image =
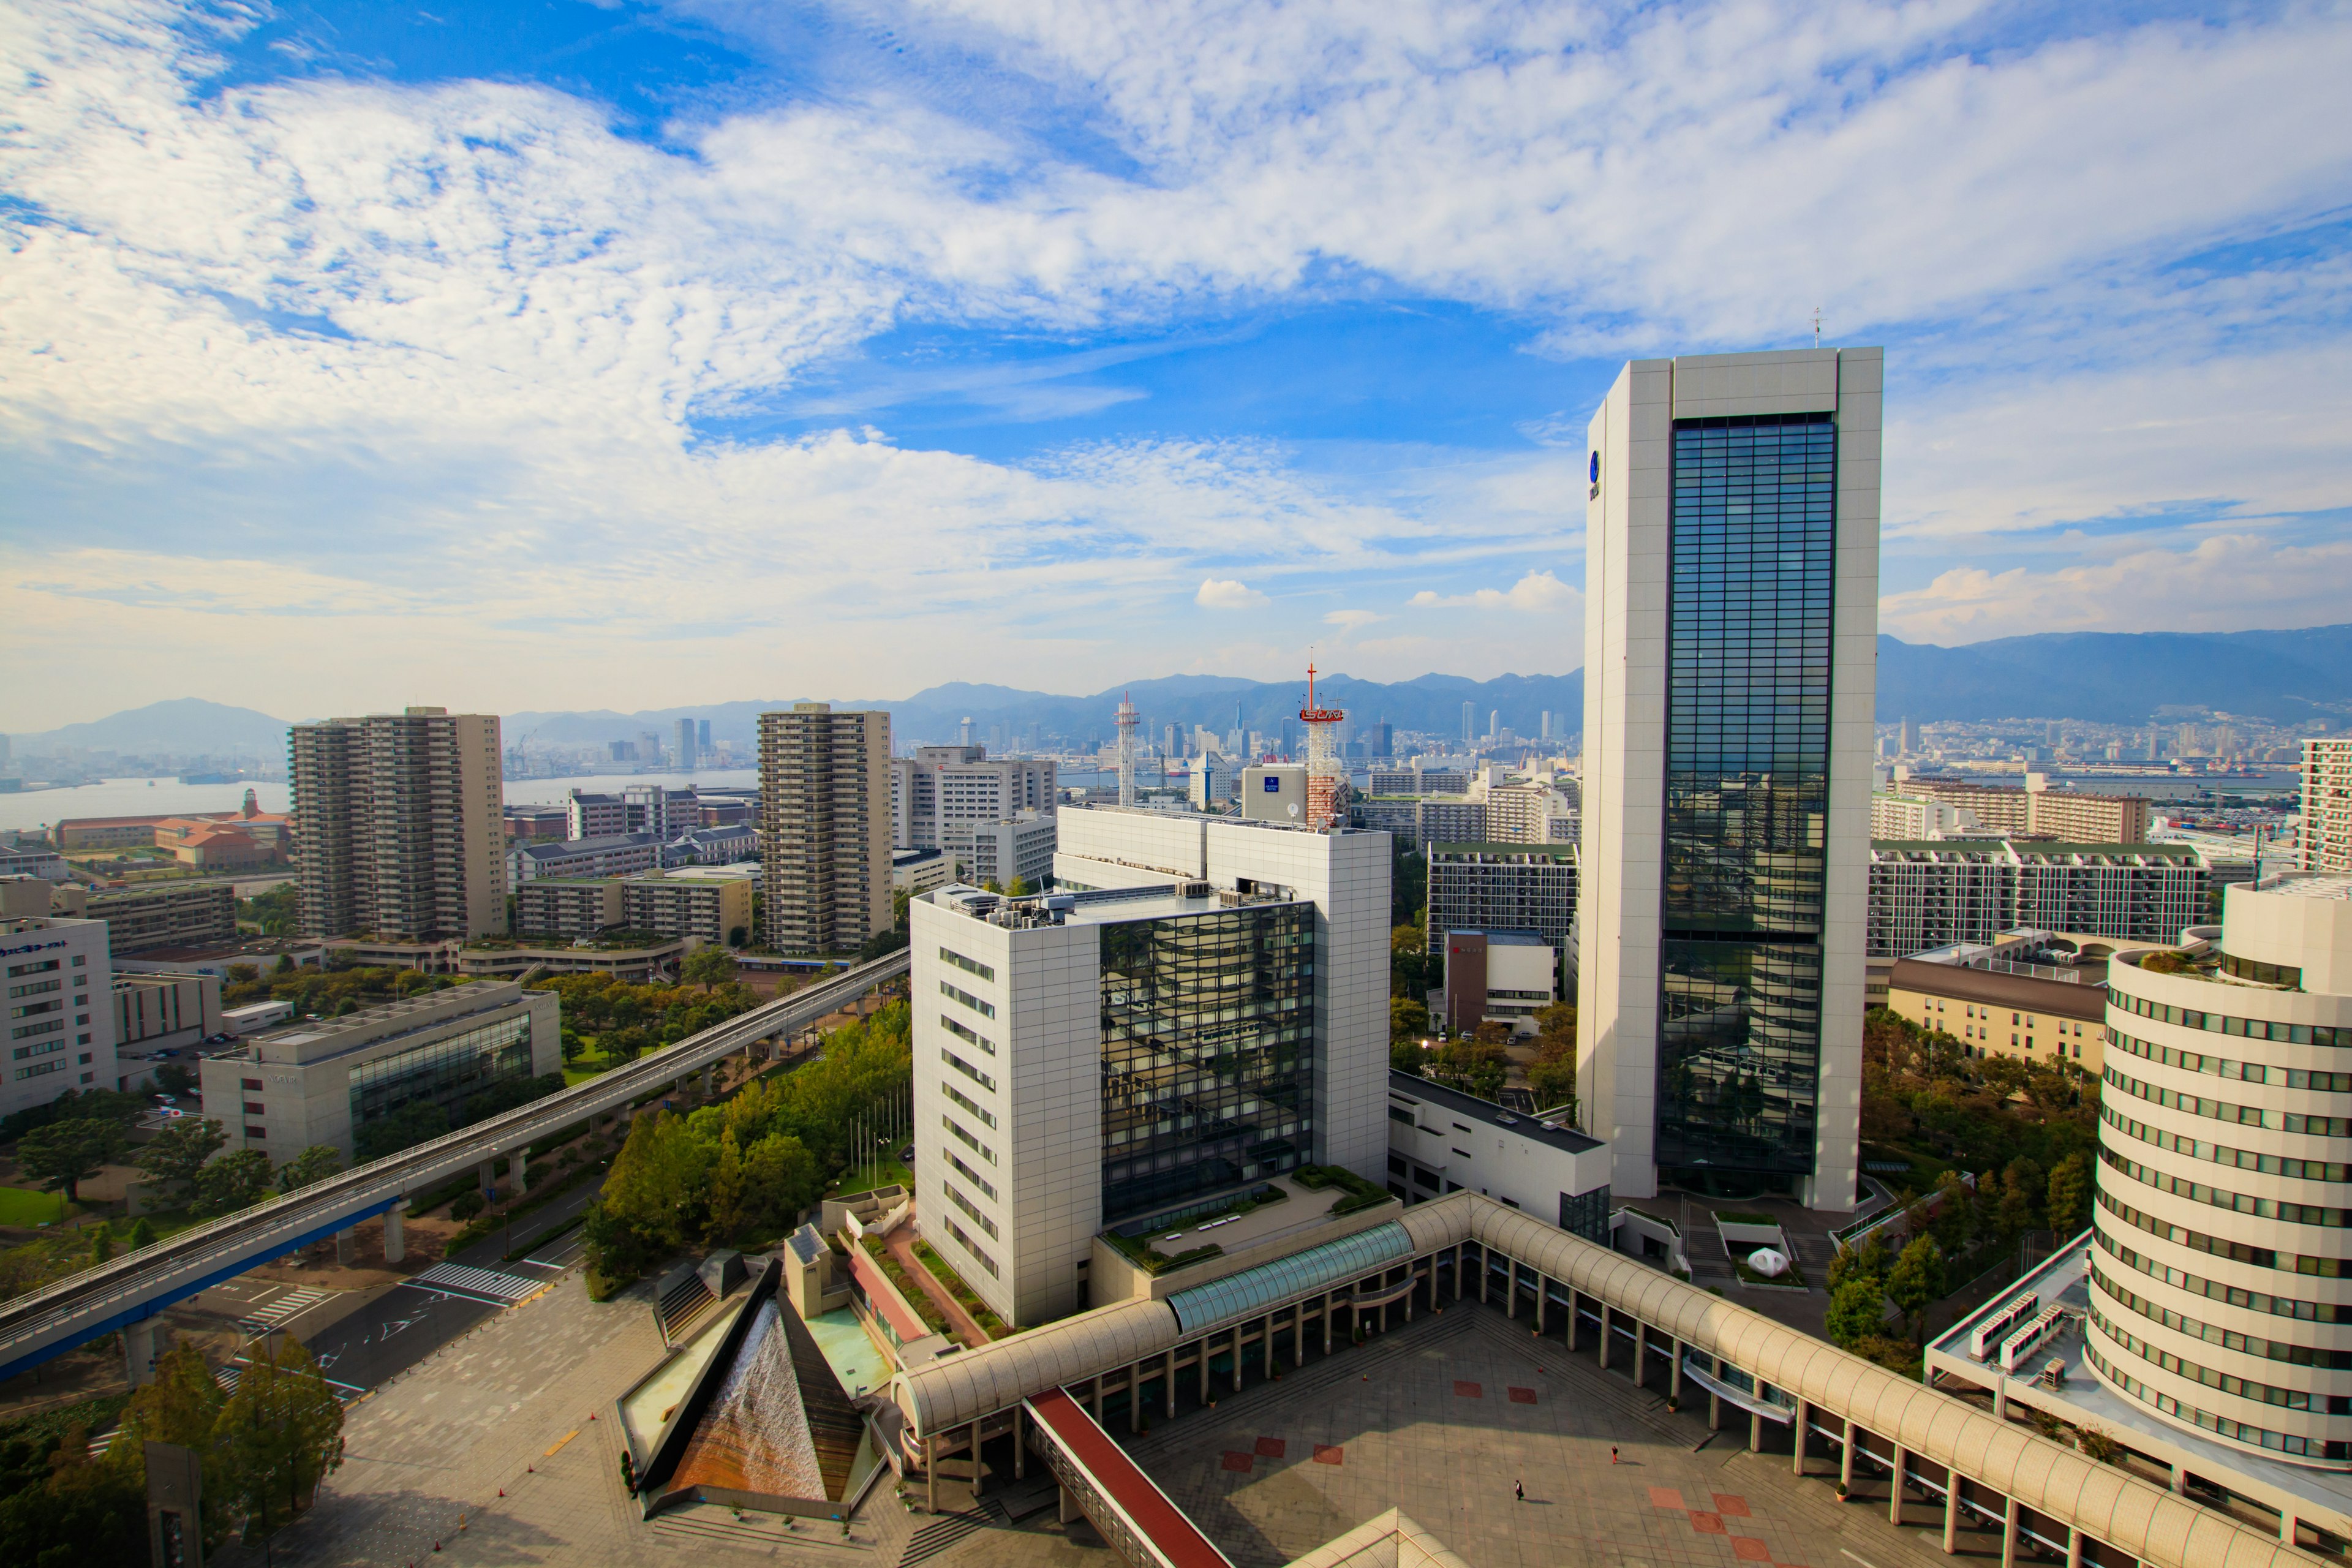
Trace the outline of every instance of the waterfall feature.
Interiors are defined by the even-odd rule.
[[[675,1489],[703,1486],[781,1497],[822,1500],[828,1495],[795,1370],[792,1342],[782,1322],[778,1303],[771,1299],[760,1308],[724,1384],[688,1447],[669,1485]]]

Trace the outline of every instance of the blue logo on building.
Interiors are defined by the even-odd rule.
[[[1277,776],[1270,774],[1264,776],[1263,788],[1267,793],[1279,793],[1280,782]]]
[[[1591,482],[1597,482],[1600,474],[1601,461],[1599,453],[1596,449],[1591,452],[1590,461],[1590,479]]]

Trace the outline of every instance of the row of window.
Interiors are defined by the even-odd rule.
[[[961,1192],[953,1185],[943,1182],[940,1186],[950,1201],[969,1217],[975,1221],[992,1240],[1000,1238],[1000,1230],[994,1221],[982,1212]]]
[[[7,970],[8,977],[15,978],[27,974],[43,973],[59,970],[64,963],[60,959],[53,958],[48,960],[32,961],[10,965]],[[71,966],[75,968],[86,967],[87,955],[76,955],[71,960]]]
[[[2125,1135],[2165,1150],[2227,1166],[2303,1180],[2338,1182],[2352,1181],[2352,1163],[2299,1159],[2231,1148],[2173,1133],[2127,1117],[2116,1107],[2102,1105],[2101,1119]]]
[[[2352,1118],[2315,1116],[2273,1110],[2187,1095],[2123,1075],[2111,1065],[2103,1069],[2103,1080],[2137,1098],[2186,1112],[2229,1122],[2317,1136],[2352,1137]]]
[[[2352,1307],[2273,1295],[2211,1280],[2148,1258],[2112,1238],[2103,1227],[2095,1232],[2095,1244],[2124,1266],[2184,1291],[2253,1311],[2304,1321],[2322,1322],[2352,1322]]]
[[[971,959],[942,945],[938,952],[942,961],[961,968],[984,981],[992,983],[995,980],[995,972],[992,966]]]
[[[2332,1092],[2352,1092],[2352,1072],[2315,1071],[2241,1061],[2158,1045],[2107,1028],[2106,1036],[2108,1046],[2163,1065],[2241,1081],[2282,1085],[2288,1088]]]
[[[2332,1370],[2352,1370],[2352,1350],[2331,1350],[2252,1336],[2204,1322],[2140,1297],[2093,1264],[2093,1280],[2117,1303],[2170,1329],[2226,1349],[2271,1360]]]
[[[2196,1363],[2147,1342],[2109,1319],[2094,1304],[2088,1311],[2091,1321],[2119,1348],[2178,1376],[2211,1387],[2224,1394],[2295,1410],[2318,1410],[2326,1414],[2352,1414],[2352,1396],[2317,1394],[2306,1390],[2284,1388],[2242,1378]]]
[[[973,1240],[951,1216],[943,1216],[946,1228],[960,1247],[977,1262],[992,1277],[997,1277],[1000,1272],[998,1266],[991,1255],[978,1247]]]
[[[2200,1203],[2253,1216],[2329,1228],[2343,1228],[2352,1225],[2352,1211],[2255,1197],[2180,1179],[2158,1169],[2139,1164],[2114,1150],[2102,1147],[2100,1156],[2102,1162],[2125,1175],[2154,1188]]]
[[[2186,1405],[2170,1395],[2158,1393],[2102,1357],[2095,1346],[2085,1340],[2085,1354],[2097,1368],[2133,1396],[2167,1414],[2239,1442],[2281,1452],[2335,1459],[2352,1458],[2352,1442],[2312,1440],[2298,1435],[2279,1433]]]
[[[7,995],[12,1000],[25,996],[58,992],[62,989],[63,982],[60,977],[9,986]]]
[[[992,1077],[966,1062],[950,1051],[942,1048],[941,1056],[944,1062],[984,1089],[993,1091],[996,1086]]]
[[[956,1172],[977,1187],[992,1201],[998,1201],[999,1195],[993,1184],[962,1161],[950,1150],[948,1155],[950,1165]]]
[[[2352,1258],[2314,1257],[2254,1247],[2192,1230],[2127,1205],[2103,1190],[2097,1194],[2098,1205],[2126,1223],[2179,1246],[2257,1267],[2322,1278],[2345,1278]]]
[[[997,1016],[993,1004],[965,991],[943,979],[940,984],[940,993],[992,1020]]]
[[[992,1149],[952,1118],[943,1114],[941,1120],[945,1130],[992,1164],[996,1163],[996,1158]]]
[[[2109,1006],[2166,1023],[2231,1036],[2284,1043],[2352,1047],[2352,1029],[2247,1019],[2151,1002],[2145,998],[2111,993]]]
[[[998,1053],[993,1042],[947,1015],[941,1015],[940,1022],[951,1034],[992,1056]]]
[[[942,1089],[949,1100],[982,1121],[993,1131],[997,1126],[997,1120],[993,1112],[979,1105],[950,1084],[942,1084]]]

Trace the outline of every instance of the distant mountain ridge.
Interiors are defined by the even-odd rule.
[[[2045,633],[1943,648],[1879,637],[1877,719],[1979,721],[2012,718],[2145,724],[2159,707],[2203,708],[2296,726],[2324,721],[2337,730],[2352,720],[2352,624],[2290,630],[2229,633]],[[1168,723],[1223,732],[1235,724],[1278,736],[1304,697],[1304,679],[1267,683],[1237,677],[1177,676],[1133,681],[1079,697],[961,681],[929,688],[903,700],[834,700],[835,708],[887,710],[898,742],[951,742],[967,716],[982,742],[1000,724],[1010,735],[1032,726],[1079,741],[1112,739],[1120,696],[1130,695],[1154,738]],[[1581,727],[1582,671],[1559,675],[1506,675],[1485,680],[1433,673],[1387,684],[1335,673],[1318,683],[1318,696],[1360,722],[1385,720],[1396,728],[1458,737],[1466,701],[1477,733],[1486,733],[1492,715],[1524,737],[1539,735],[1543,712],[1565,713],[1570,732]],[[251,709],[180,698],[47,731],[10,736],[16,755],[42,755],[60,746],[142,753],[284,756],[286,721]],[[806,699],[779,697],[621,713],[611,710],[526,711],[503,716],[505,742],[592,746],[652,731],[668,740],[679,717],[711,721],[714,739],[747,745],[756,741],[757,716]]]

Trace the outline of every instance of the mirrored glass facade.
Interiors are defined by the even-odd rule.
[[[1312,1101],[1314,918],[1310,904],[1268,904],[1213,912],[1106,924],[1101,931],[1103,1218],[1108,1224],[1202,1193],[1292,1170],[1316,1160]]]
[[[1661,1009],[1656,1162],[1662,1167],[1801,1176],[1811,1172],[1821,1041],[1822,946],[1828,792],[1835,526],[1836,427],[1828,414],[1677,420],[1675,426],[1669,584]]]

